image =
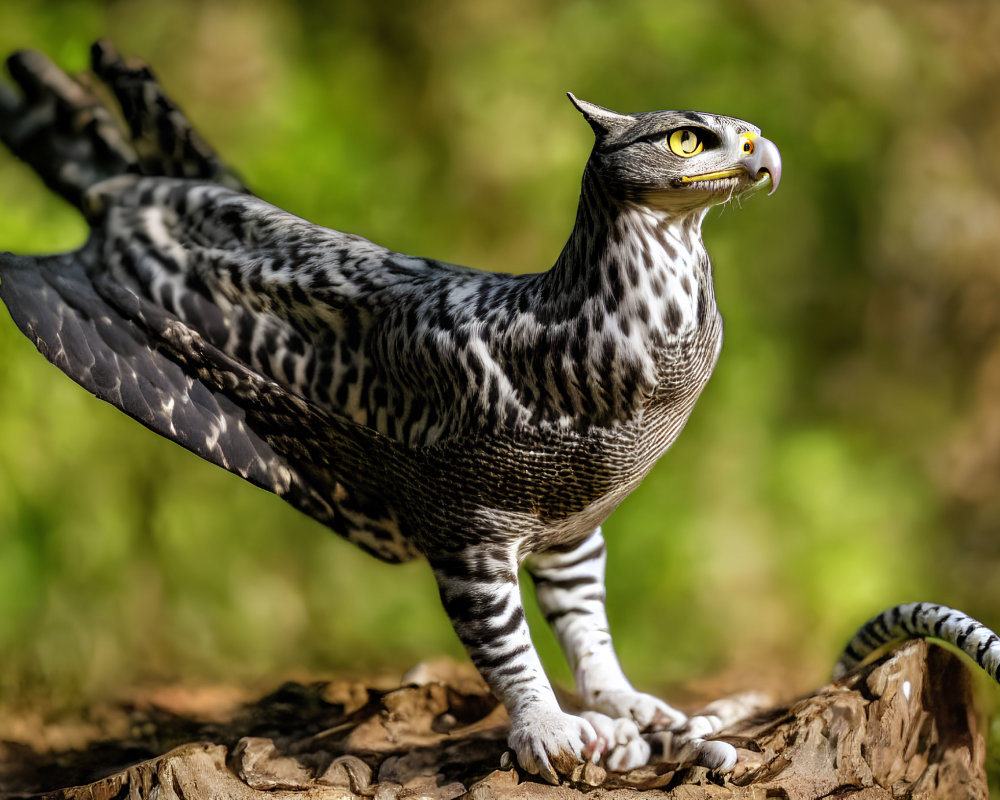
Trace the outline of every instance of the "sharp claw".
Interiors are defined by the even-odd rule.
[[[538,774],[547,782],[553,785],[558,785],[559,781],[558,777],[552,768],[547,757],[543,754],[539,755],[536,754],[536,765],[538,768]]]

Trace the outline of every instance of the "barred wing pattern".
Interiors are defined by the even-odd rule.
[[[216,185],[127,177],[102,182],[88,198],[95,227],[94,253],[116,282],[155,303],[203,334],[217,347],[329,412],[341,415],[410,446],[425,445],[472,430],[492,427],[488,415],[504,390],[508,425],[528,416],[523,400],[516,398],[493,352],[475,352],[474,344],[491,338],[469,332],[490,327],[491,320],[478,310],[481,303],[493,313],[493,328],[533,285],[531,278],[489,273],[396,253],[358,236],[316,226],[254,197]]]
[[[341,507],[328,501],[337,470],[349,470],[373,448],[374,435],[322,411],[275,382],[265,379],[208,343],[199,333],[107,277],[87,275],[90,248],[75,253],[34,259],[0,253],[0,296],[18,327],[53,364],[101,399],[116,406],[146,426],[208,460],[281,497],[308,514],[347,536],[362,510],[374,520],[391,520],[391,513],[370,497],[353,504],[347,495],[340,496]],[[411,546],[398,551],[387,549],[373,553],[390,561],[417,554]]]

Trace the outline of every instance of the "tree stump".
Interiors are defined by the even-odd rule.
[[[460,666],[417,669],[401,688],[385,690],[354,682],[291,683],[250,703],[179,690],[162,690],[93,718],[74,746],[59,747],[31,736],[0,744],[0,800],[35,797],[57,800],[110,800],[116,798],[171,800],[328,800],[364,797],[385,800],[412,798],[491,800],[514,798],[560,800],[587,794],[596,800],[643,797],[707,800],[718,798],[856,798],[860,800],[942,797],[951,800],[989,797],[984,770],[985,749],[966,665],[948,650],[916,640],[843,680],[792,703],[765,709],[719,734],[740,748],[740,762],[730,775],[715,775],[699,767],[651,766],[616,775],[590,764],[559,786],[548,786],[510,767],[505,746],[507,717],[479,680]],[[0,732],[11,739],[10,724]]]

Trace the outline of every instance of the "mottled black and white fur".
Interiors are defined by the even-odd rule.
[[[145,66],[126,63],[104,44],[93,51],[93,69],[117,97],[130,130],[123,131],[97,97],[38,53],[18,52],[8,65],[24,96],[5,88],[0,96],[0,137],[56,191],[83,211],[92,231],[78,251],[40,258],[0,254],[0,296],[17,324],[45,356],[77,382],[162,435],[287,500],[356,544],[388,562],[426,557],[437,578],[445,608],[478,669],[511,714],[510,744],[523,768],[552,779],[590,756],[621,770],[646,762],[650,751],[639,730],[678,729],[676,756],[723,768],[736,762],[731,745],[702,740],[706,727],[630,685],[615,657],[605,612],[604,543],[599,526],[676,439],[715,365],[723,337],[701,225],[708,208],[780,178],[780,157],[755,126],[727,117],[691,112],[618,113],[571,98],[596,133],[596,143],[583,175],[579,212],[568,243],[551,270],[527,275],[494,274],[395,253],[362,238],[313,225],[252,196],[194,131]],[[539,603],[570,659],[586,714],[562,712],[529,638],[518,582],[522,566],[535,582]]]

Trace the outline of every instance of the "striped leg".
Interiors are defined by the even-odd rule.
[[[658,698],[635,690],[624,675],[614,650],[605,608],[605,544],[599,527],[590,537],[570,550],[552,550],[532,555],[525,565],[535,582],[540,607],[553,628],[574,673],[578,692],[585,706],[613,718],[633,720],[641,730],[672,729],[676,731],[675,739],[684,739],[690,729],[690,738],[699,740],[694,760],[713,768],[731,767],[736,761],[735,751],[730,745],[717,742],[700,743],[706,733],[703,719],[688,720],[685,715]],[[629,769],[644,763],[649,755],[649,748],[632,741],[619,744],[607,763],[614,769]]]
[[[531,641],[520,594],[516,558],[505,552],[484,553],[480,551],[464,553],[448,561],[436,560],[433,566],[446,612],[476,666],[494,693],[505,706],[511,719],[510,745],[523,769],[538,774],[552,782],[558,782],[557,773],[566,774],[586,758],[599,756],[611,746],[606,730],[598,731],[591,722],[561,710]]]

